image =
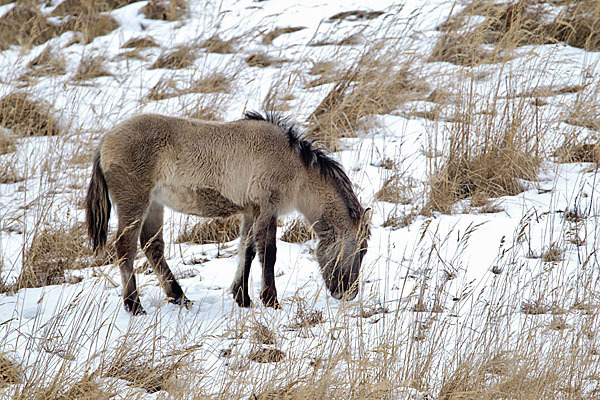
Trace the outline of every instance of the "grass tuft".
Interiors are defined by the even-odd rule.
[[[307,226],[302,218],[297,218],[292,221],[287,223],[285,227],[284,231],[280,239],[285,242],[292,243],[302,243],[307,241],[311,239],[313,233],[311,228]]]
[[[34,97],[24,92],[17,91],[9,94],[0,99],[0,125],[4,128],[12,130],[15,135],[22,136],[54,136],[60,133],[51,105],[45,101]]]
[[[58,36],[61,33],[59,27],[53,24],[30,2],[19,2],[0,18],[0,50],[4,50],[8,48],[12,45],[19,45],[29,47],[42,44],[54,37]]]
[[[169,21],[176,21],[181,19],[187,12],[187,2],[183,0],[150,0],[141,10],[145,17],[151,19]]]
[[[112,75],[105,66],[106,59],[102,56],[85,56],[80,63],[77,71],[73,78],[75,81],[79,82],[105,76],[112,76]]]
[[[198,223],[189,231],[180,234],[176,240],[176,243],[193,243],[200,244],[223,243],[231,241],[235,239],[239,236],[239,228],[241,221],[238,215],[223,219],[219,219],[203,220]]]
[[[197,56],[195,48],[191,46],[183,45],[179,45],[172,51],[161,54],[151,66],[150,69],[164,68],[169,69],[183,69],[192,66]]]
[[[43,76],[62,75],[66,73],[66,63],[64,58],[51,46],[47,46],[42,52],[28,63],[27,67],[29,70],[28,75],[38,77]]]

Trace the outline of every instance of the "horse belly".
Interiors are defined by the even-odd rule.
[[[154,200],[159,202],[178,212],[195,215],[203,217],[218,218],[222,218],[237,214],[243,211],[243,207],[233,202],[214,189],[205,187],[199,187],[195,188],[182,185],[177,185],[161,184],[156,187],[153,193]]]

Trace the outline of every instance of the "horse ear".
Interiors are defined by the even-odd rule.
[[[369,206],[363,213],[362,218],[363,222],[370,223],[371,219],[372,219],[373,213],[372,209]]]

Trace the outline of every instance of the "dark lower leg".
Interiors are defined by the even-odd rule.
[[[249,294],[249,290],[248,286],[249,282],[249,275],[252,262],[256,254],[254,239],[252,232],[252,227],[253,221],[250,217],[244,216],[242,220],[239,249],[238,252],[238,269],[231,288],[232,293],[237,304],[241,307],[250,307],[252,303]]]
[[[262,217],[258,220],[255,229],[255,234],[263,273],[262,280],[262,289],[260,297],[265,305],[275,308],[279,308],[279,304],[277,300],[277,293],[275,284],[274,267],[276,259],[276,236],[277,220],[275,215]]]
[[[140,303],[135,276],[133,269],[133,265],[136,249],[135,232],[120,230],[117,241],[116,246],[118,261],[122,280],[123,290],[123,296],[124,306],[126,310],[134,315],[144,314],[145,312]]]

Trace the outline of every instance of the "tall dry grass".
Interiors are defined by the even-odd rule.
[[[323,46],[358,47],[347,64],[344,51],[303,64],[306,70],[296,73],[293,60],[266,53],[243,53],[245,37],[232,37],[229,32],[205,32],[206,40],[189,51],[172,54],[173,48],[155,49],[142,68],[149,68],[161,58],[166,63],[154,66],[194,71],[194,79],[169,73],[149,92],[139,92],[139,110],[150,105],[159,111],[177,108],[180,114],[219,120],[232,114],[227,105],[247,67],[228,66],[223,71],[208,71],[196,57],[201,51],[237,56],[241,65],[280,67],[265,103],[275,109],[306,109],[308,133],[333,149],[338,148],[341,137],[359,137],[372,129],[371,116],[404,112],[403,106],[423,101],[455,111],[445,122],[438,113],[430,113],[429,127],[442,127],[433,131],[429,180],[424,182],[426,199],[419,203],[418,188],[394,165],[402,160],[385,161],[375,200],[409,207],[409,211],[389,221],[390,230],[410,226],[419,232],[412,242],[380,251],[381,257],[365,267],[365,281],[375,267],[383,271],[360,301],[340,306],[318,300],[327,294],[301,291],[288,300],[292,304],[276,314],[258,308],[248,311],[226,310],[215,320],[202,320],[202,313],[173,317],[178,312],[157,307],[155,313],[126,324],[104,299],[120,284],[99,266],[92,277],[75,286],[74,268],[98,266],[85,245],[76,209],[80,209],[87,171],[76,171],[89,164],[89,156],[98,135],[58,129],[56,115],[40,114],[20,98],[20,105],[3,107],[0,160],[9,185],[25,182],[22,209],[14,217],[24,234],[22,285],[47,294],[39,303],[40,310],[27,320],[0,321],[0,340],[8,344],[0,356],[0,396],[13,399],[140,399],[155,395],[174,399],[329,399],[433,398],[433,399],[591,399],[599,395],[598,286],[600,278],[595,264],[598,239],[597,209],[567,212],[564,217],[527,211],[513,233],[499,240],[493,265],[479,265],[481,280],[463,281],[469,250],[482,228],[477,225],[444,230],[438,219],[424,219],[415,215],[432,211],[453,212],[456,203],[470,198],[471,205],[485,204],[487,199],[519,193],[524,181],[534,181],[542,163],[555,157],[562,161],[597,161],[597,142],[592,135],[583,142],[580,129],[567,132],[564,140],[556,144],[546,136],[556,117],[570,126],[597,131],[597,94],[581,87],[563,116],[543,116],[541,101],[570,92],[508,86],[508,95],[495,89],[505,73],[491,74],[488,95],[482,98],[475,88],[480,81],[476,70],[452,71],[460,95],[446,98],[427,77],[426,60],[452,63],[474,69],[483,63],[506,63],[519,46],[561,41],[584,49],[596,50],[596,4],[589,1],[557,2],[562,8],[555,20],[546,21],[534,1],[500,4],[473,2],[445,24],[432,53],[419,57],[403,48],[406,41],[384,34],[371,44],[360,45],[361,36],[312,42]],[[114,26],[109,19],[81,18],[80,14],[99,16],[111,8],[89,9],[94,2],[72,2],[86,5],[85,11],[65,11],[68,20],[79,20],[66,27],[83,33],[83,43]],[[63,135],[48,141],[47,160],[21,161],[16,136]],[[238,222],[200,224],[183,240],[219,241],[234,239]],[[184,2],[148,2],[148,18],[185,19]],[[398,21],[364,9],[330,17],[334,20],[356,19],[390,28]],[[59,74],[61,48],[55,57],[41,58],[29,66],[41,74]],[[285,241],[307,241],[311,232],[296,221],[286,227]],[[269,30],[260,39],[266,47],[298,31],[295,27]],[[44,35],[33,38],[24,24],[14,36],[25,48],[47,40]],[[26,290],[7,298],[15,302],[15,319],[28,307]],[[484,24],[468,35],[456,28],[476,16],[484,16]],[[87,74],[83,63],[73,85],[88,84],[100,75]],[[75,142],[87,164],[72,163]],[[117,112],[109,108],[96,110],[99,121]],[[34,22],[54,36],[57,28]],[[17,291],[20,287],[0,282],[0,288]],[[112,60],[95,59],[107,71]],[[11,268],[11,261],[1,258],[3,272]],[[199,301],[199,311],[216,306]],[[20,331],[33,332],[13,342]],[[303,55],[320,46],[306,46]],[[179,221],[169,221],[172,232]]]

